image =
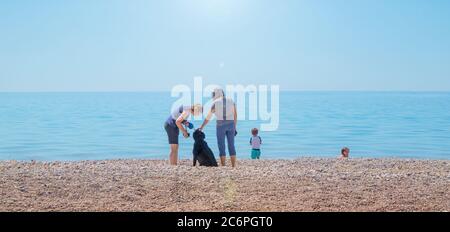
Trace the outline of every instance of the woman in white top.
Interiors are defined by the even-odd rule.
[[[192,114],[196,116],[202,113],[203,107],[199,104],[191,106],[181,106],[175,109],[167,119],[164,124],[164,127],[167,133],[170,148],[169,159],[171,165],[177,165],[179,142],[178,140],[180,129],[185,139],[189,137],[188,131],[182,126],[190,123],[186,119]]]

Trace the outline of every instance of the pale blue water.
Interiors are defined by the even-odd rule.
[[[366,92],[283,92],[280,97],[280,128],[274,132],[264,132],[259,135],[263,138],[262,158],[294,158],[302,156],[336,156],[342,146],[349,146],[353,157],[393,157],[439,159],[450,159],[450,93]],[[163,124],[169,113],[170,106],[175,99],[165,92],[153,93],[0,93],[0,160],[72,160],[134,158],[167,158],[168,146]],[[260,125],[257,121],[240,121],[238,125],[237,149],[239,158],[249,158],[250,150],[248,143],[251,128]],[[214,126],[212,121],[206,130],[207,141],[217,156],[217,149]],[[191,158],[192,139],[179,139],[182,141],[180,154],[181,158]],[[198,126],[200,122],[195,120],[194,124]]]

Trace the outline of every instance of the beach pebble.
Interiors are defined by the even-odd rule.
[[[169,166],[165,160],[112,160],[69,162],[32,162],[0,161],[0,185],[1,193],[0,211],[161,211],[450,211],[450,161],[442,160],[353,159],[343,160],[328,158],[302,158],[293,160],[239,160],[237,168],[225,167],[210,168],[204,167],[192,167],[192,160],[181,160],[179,166]]]

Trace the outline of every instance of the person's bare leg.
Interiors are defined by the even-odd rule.
[[[177,144],[170,144],[170,146],[169,161],[171,165],[177,165],[178,155],[178,149],[179,145]]]
[[[226,162],[225,163],[226,159],[226,156],[220,156],[220,160],[221,166],[225,166]]]
[[[236,155],[231,155],[230,158],[232,166],[233,167],[235,167],[236,163]]]

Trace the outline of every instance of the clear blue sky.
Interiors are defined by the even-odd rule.
[[[191,84],[193,76],[204,76],[207,83],[280,84],[281,89],[306,90],[450,90],[450,1],[444,0],[165,0],[158,1],[130,0],[79,0],[75,1],[47,0],[1,0],[0,5],[0,91],[128,91],[169,90],[175,84]]]

